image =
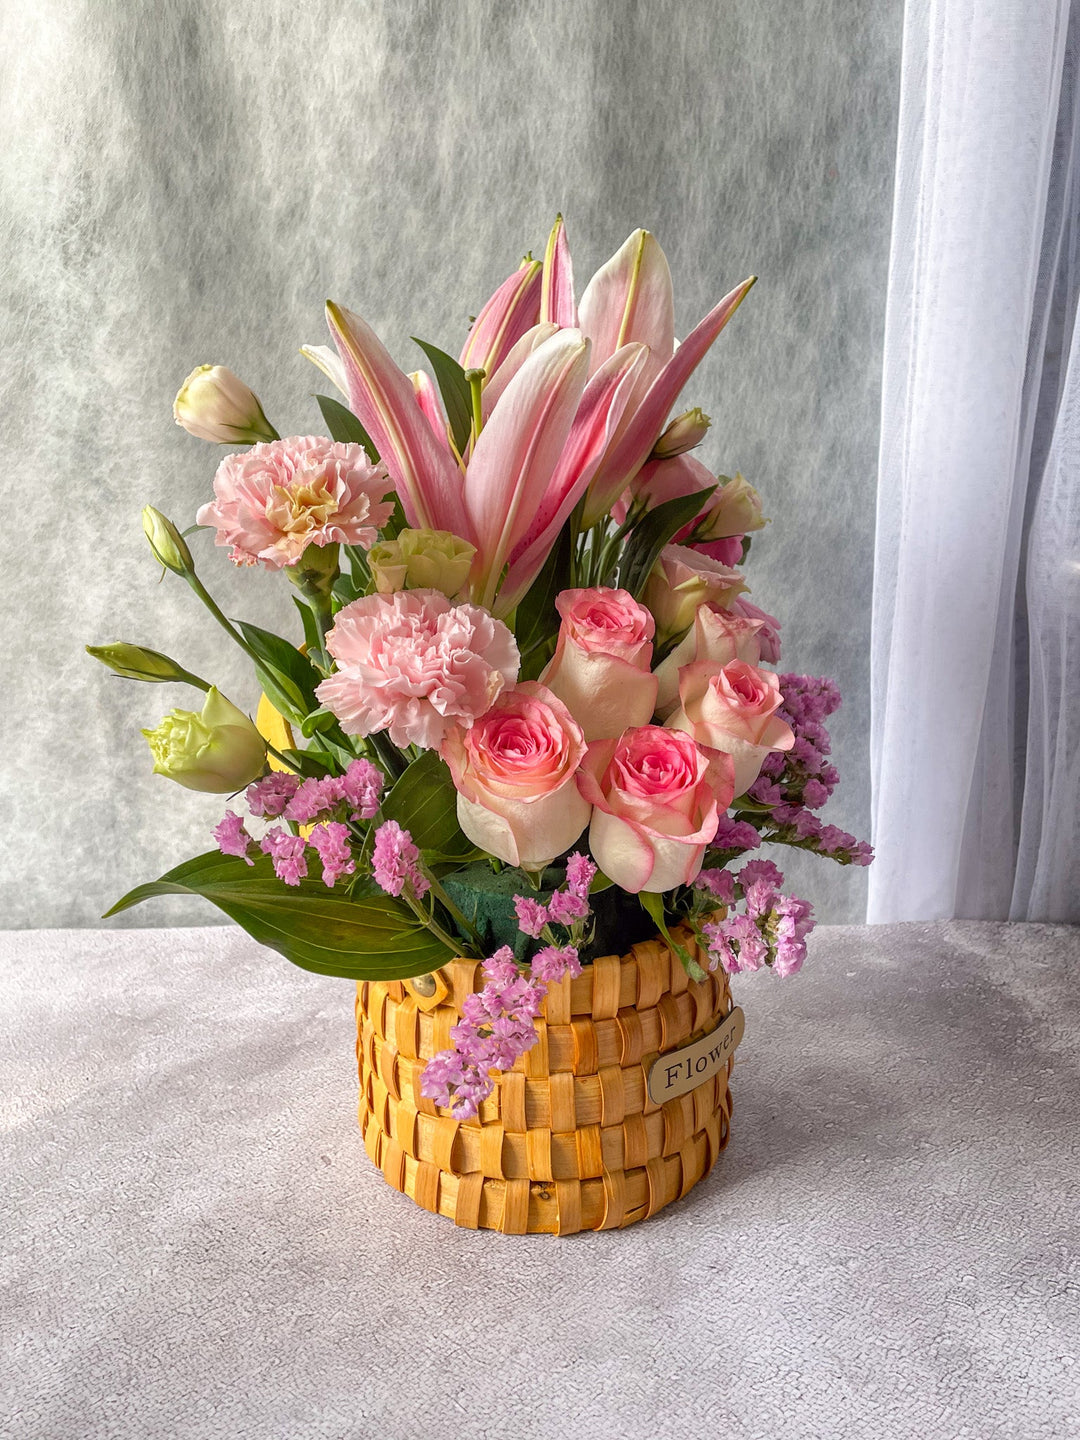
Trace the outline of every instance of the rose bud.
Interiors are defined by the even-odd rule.
[[[791,750],[795,739],[791,727],[773,713],[783,704],[777,675],[736,659],[719,669],[709,661],[682,667],[679,677],[680,707],[667,723],[673,729],[690,733],[699,744],[732,755],[736,796],[744,795],[759,775],[762,763],[770,752]]]
[[[468,577],[477,547],[448,531],[425,528],[403,528],[395,539],[378,543],[370,549],[368,559],[377,592],[386,594],[408,589],[433,589],[453,598],[462,588]]]
[[[679,545],[668,545],[663,550],[646,583],[643,600],[655,619],[658,644],[662,644],[686,631],[692,624],[698,608],[705,603],[725,606],[746,588],[742,574],[690,548]]]
[[[166,776],[188,789],[212,793],[229,793],[243,788],[261,775],[265,764],[266,743],[250,719],[214,688],[210,687],[201,713],[175,709],[153,729],[140,732],[147,738],[154,760],[154,772]]]
[[[715,835],[719,817],[734,796],[731,758],[699,747],[690,736],[653,725],[628,730],[617,740],[603,740],[590,745],[578,775],[578,790],[593,807],[589,836],[589,850],[600,869],[617,885],[631,893],[664,891],[693,881],[700,871],[705,850]]]
[[[451,771],[458,792],[457,813],[462,830],[474,844],[507,863],[532,870],[540,870],[576,842],[589,820],[590,808],[573,781],[586,747],[580,727],[557,697],[538,682],[526,682],[502,693],[489,710],[466,729],[455,725],[442,744],[441,753]]]
[[[105,646],[85,646],[86,652],[122,677],[153,683],[163,683],[177,681],[188,683],[207,691],[211,688],[208,683],[188,672],[166,655],[143,647],[123,642],[116,642]]]
[[[632,726],[647,724],[653,715],[657,691],[657,679],[650,671],[655,626],[651,614],[625,590],[598,587],[562,590],[555,602],[562,620],[555,656],[539,678],[569,709],[582,728],[586,742],[611,737]]]
[[[709,661],[716,670],[738,658],[756,666],[761,658],[760,632],[765,622],[708,605],[701,605],[695,614],[693,626],[657,668],[655,673],[658,681],[657,713],[665,717],[677,706],[679,698],[679,670],[686,665]]]
[[[650,459],[661,459],[674,457],[698,446],[703,440],[712,421],[699,407],[694,407],[673,419],[655,444]]]
[[[190,373],[177,395],[173,407],[175,421],[194,436],[219,444],[243,444],[277,440],[277,432],[266,418],[259,401],[247,385],[225,366],[201,365]]]
[[[165,567],[178,575],[190,576],[195,574],[194,562],[186,542],[173,522],[152,506],[145,506],[142,512],[143,528],[155,558]]]

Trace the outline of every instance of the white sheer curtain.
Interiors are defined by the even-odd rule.
[[[870,921],[967,916],[1080,921],[1080,461],[1080,337],[1076,325],[1078,270],[1080,0],[907,0],[905,23],[896,191],[886,330],[872,652],[873,835],[879,857],[870,872]]]

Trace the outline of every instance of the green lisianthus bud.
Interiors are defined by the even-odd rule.
[[[684,453],[700,444],[711,424],[711,419],[698,407],[694,407],[673,419],[653,447],[651,459],[669,458]]]
[[[161,564],[178,575],[189,576],[196,572],[189,548],[176,526],[158,510],[151,506],[145,506],[142,515],[143,528],[155,556]]]
[[[219,444],[247,444],[280,438],[267,419],[257,398],[247,385],[225,366],[201,365],[190,373],[176,396],[173,409],[176,422],[194,436]]]
[[[168,656],[147,648],[123,642],[115,642],[105,646],[85,646],[86,652],[122,677],[153,683],[163,683],[177,681],[188,683],[207,691],[211,688],[208,683],[187,671]]]
[[[261,775],[265,765],[266,743],[249,718],[214,688],[210,687],[201,713],[176,709],[165,716],[156,728],[141,730],[149,744],[154,760],[154,772],[166,776],[188,789],[212,793],[229,793],[243,788]]]
[[[471,569],[476,547],[451,532],[427,528],[401,529],[395,540],[378,543],[369,550],[368,560],[378,593],[392,593],[405,589],[434,589],[449,597],[456,595],[464,585]]]

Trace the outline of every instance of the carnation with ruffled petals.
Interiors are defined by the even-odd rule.
[[[437,590],[417,590],[365,597],[342,608],[326,642],[339,670],[317,688],[318,699],[335,714],[348,734],[365,735],[386,730],[396,746],[438,747],[456,721],[466,727],[488,710],[502,690],[516,679],[519,658],[516,642],[508,628],[480,607],[469,604],[454,605]]]
[[[216,528],[216,544],[233,546],[230,558],[239,565],[263,564],[274,569],[295,565],[309,544],[323,546],[338,542],[369,548],[376,541],[378,528],[390,518],[393,503],[383,499],[393,485],[384,465],[372,465],[361,445],[335,442],[327,438],[307,436],[256,444],[250,451],[225,457],[214,478],[215,500],[198,509],[197,524]]]

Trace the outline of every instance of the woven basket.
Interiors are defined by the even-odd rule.
[[[431,1212],[451,1217],[458,1225],[514,1233],[559,1233],[618,1228],[645,1218],[687,1193],[709,1170],[728,1141],[731,1103],[728,1081],[732,1062],[690,1092],[657,1106],[648,1096],[647,1075],[654,1058],[710,1031],[732,1008],[726,976],[712,973],[693,983],[676,955],[659,939],[634,945],[627,955],[600,957],[575,980],[566,979],[549,987],[536,1046],[496,1079],[496,1089],[473,1120],[459,1122],[420,1095],[420,1080],[427,1059],[448,1045],[465,997],[483,983],[479,961],[455,960],[432,976],[405,982],[360,982],[357,999],[360,1119],[366,1150],[391,1185]],[[679,939],[701,961],[692,936],[680,930]]]

